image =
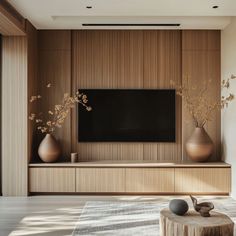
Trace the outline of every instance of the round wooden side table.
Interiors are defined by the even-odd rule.
[[[200,216],[200,214],[193,210],[189,210],[184,216],[180,216],[173,214],[168,208],[161,210],[160,215],[160,228],[161,236],[233,236],[234,228],[234,224],[232,220],[228,216],[224,214],[212,211],[210,213],[212,217],[204,217]]]

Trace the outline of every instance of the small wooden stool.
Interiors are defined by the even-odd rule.
[[[200,214],[193,210],[188,211],[184,216],[180,216],[173,214],[168,208],[161,210],[160,215],[160,228],[161,236],[233,236],[234,228],[234,224],[232,220],[228,216],[224,214],[212,211],[210,211],[211,217],[204,217],[200,216]]]

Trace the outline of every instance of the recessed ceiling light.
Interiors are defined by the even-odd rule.
[[[87,9],[92,9],[92,6],[86,6]]]
[[[215,5],[211,8],[216,9],[220,7],[216,5]]]

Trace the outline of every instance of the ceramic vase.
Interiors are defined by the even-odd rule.
[[[204,162],[208,160],[211,155],[213,151],[213,143],[211,139],[205,130],[204,127],[196,127],[193,133],[188,140],[186,144],[186,151],[189,158],[194,161],[199,162]]]
[[[60,155],[61,151],[60,147],[57,141],[52,134],[46,134],[46,135],[42,141],[39,146],[38,153],[42,161],[45,162],[49,163],[52,162],[56,162],[58,159]]]

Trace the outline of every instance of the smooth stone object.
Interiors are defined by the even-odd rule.
[[[188,204],[185,200],[179,199],[174,199],[170,201],[169,206],[170,211],[177,215],[183,216],[181,215],[183,215],[187,212],[189,208]]]

